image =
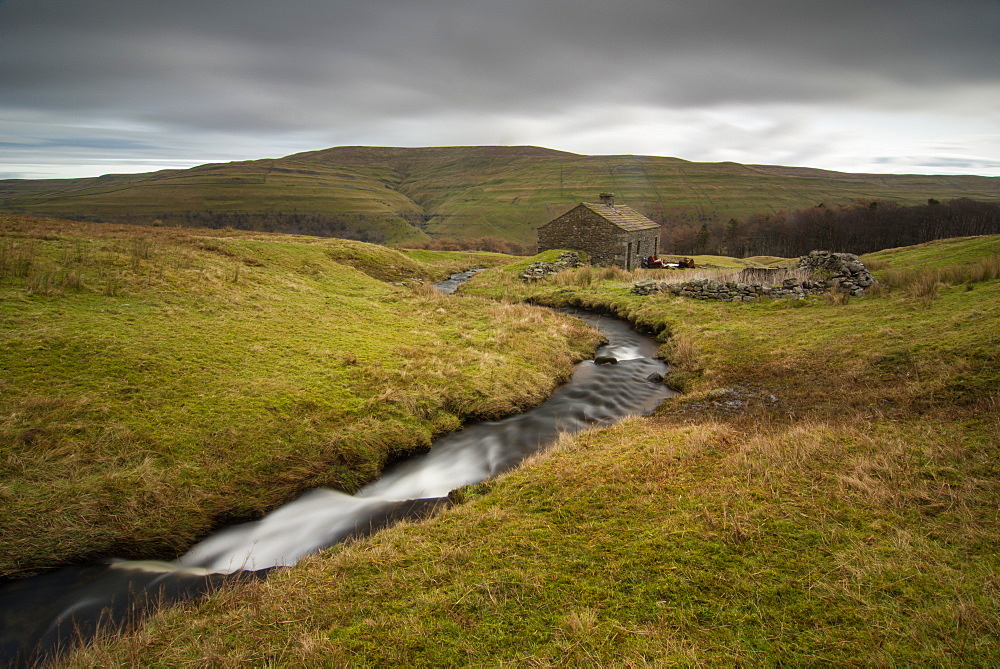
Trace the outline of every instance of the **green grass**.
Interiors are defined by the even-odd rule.
[[[462,271],[466,269],[491,267],[508,264],[514,260],[510,256],[498,253],[475,251],[444,251],[401,248],[397,250],[405,256],[421,263],[428,264],[444,269],[452,273]]]
[[[901,289],[886,289],[876,297],[730,304],[628,294],[630,277],[593,271],[585,286],[561,278],[521,285],[500,271],[478,274],[469,290],[501,298],[604,308],[661,332],[662,352],[689,375],[690,393],[668,401],[654,417],[630,419],[611,429],[580,433],[502,478],[460,491],[467,502],[438,516],[323,552],[261,584],[230,590],[162,612],[142,628],[76,654],[70,666],[283,665],[678,665],[995,666],[1000,660],[1000,559],[998,437],[1000,433],[1000,279],[938,289],[938,298],[927,302]],[[892,255],[904,267],[927,249],[918,246]],[[980,240],[952,241],[954,258],[970,253]]]
[[[425,285],[468,263],[459,253],[441,266],[422,263],[390,249],[353,242],[276,235],[120,226],[0,216],[0,540],[0,574],[10,575],[97,555],[174,557],[220,522],[257,516],[308,487],[327,485],[350,491],[377,476],[386,459],[428,445],[434,435],[456,428],[467,417],[499,417],[540,401],[594,343],[595,336],[573,322],[523,306],[472,298],[444,299]]]
[[[884,250],[866,255],[865,259],[873,268],[902,270],[929,267],[944,267],[967,266],[1000,255],[1000,237],[993,235],[986,236],[944,239],[909,247]]]
[[[866,259],[884,288],[905,291],[912,296],[928,300],[937,298],[940,289],[962,285],[968,290],[974,290],[975,284],[1000,278],[1000,236],[981,236],[975,237],[940,240],[901,249],[891,249],[867,255]]]

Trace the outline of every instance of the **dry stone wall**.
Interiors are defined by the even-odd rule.
[[[565,269],[569,269],[577,267],[583,264],[578,253],[574,252],[562,253],[556,261],[551,263],[539,261],[530,264],[520,276],[523,280],[539,280]]]
[[[822,280],[812,281],[800,281],[793,279],[785,279],[781,285],[773,286],[757,283],[748,283],[728,281],[719,281],[701,278],[681,283],[670,283],[653,280],[643,280],[635,283],[632,290],[633,294],[644,295],[661,292],[669,292],[675,295],[696,299],[735,302],[753,302],[765,298],[785,298],[800,299],[808,295],[818,295],[827,292],[831,283]]]
[[[662,292],[695,299],[735,302],[754,302],[763,299],[801,299],[809,295],[819,295],[834,290],[857,296],[864,295],[866,289],[875,283],[875,279],[856,255],[844,253],[832,253],[824,251],[814,251],[799,259],[798,267],[812,272],[814,278],[803,280],[792,278],[782,280],[780,284],[772,285],[762,282],[721,281],[703,278],[682,282],[671,282],[646,279],[635,283],[632,290],[633,294],[646,295]]]

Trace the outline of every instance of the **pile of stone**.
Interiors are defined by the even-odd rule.
[[[569,269],[581,266],[583,264],[578,253],[574,252],[568,252],[563,254],[554,262],[535,262],[530,264],[520,276],[523,280],[539,280],[565,269]]]
[[[819,295],[835,290],[859,297],[876,281],[856,255],[844,253],[832,253],[824,251],[813,251],[807,256],[800,257],[798,267],[812,272],[815,278],[803,280],[788,277],[775,286],[761,282],[721,281],[703,278],[677,283],[647,279],[634,283],[631,293],[641,295],[668,292],[674,295],[696,299],[735,302],[754,302],[763,298],[778,299],[801,299],[809,295]]]
[[[854,296],[861,296],[876,280],[861,261],[857,255],[848,253],[834,253],[826,251],[812,251],[806,256],[800,257],[798,264],[799,268],[808,270],[825,278],[837,286],[839,290]]]

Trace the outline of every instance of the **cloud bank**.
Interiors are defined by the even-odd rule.
[[[0,3],[0,176],[78,176],[279,155],[339,145],[533,144],[582,153],[639,153],[705,160],[805,165],[853,171],[1000,174],[1000,72],[996,66],[1000,3],[990,0],[871,2],[622,0],[613,3],[584,0],[284,0],[176,0],[170,3],[138,3],[133,0],[6,0]]]

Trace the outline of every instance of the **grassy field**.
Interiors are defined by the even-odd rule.
[[[265,581],[163,611],[143,628],[73,655],[70,666],[406,665],[631,666],[863,665],[994,666],[1000,662],[1000,469],[998,463],[1000,356],[1000,274],[989,269],[1000,254],[1000,237],[971,239],[883,252],[866,259],[896,279],[866,298],[829,297],[737,305],[628,294],[637,274],[585,268],[526,286],[508,268],[482,272],[468,291],[510,299],[606,308],[661,332],[662,351],[683,375],[687,393],[666,403],[655,415],[567,438],[513,473],[460,492],[466,502],[430,520],[390,529],[372,538],[333,548]]]
[[[14,575],[91,556],[174,557],[219,523],[255,517],[311,486],[325,485],[351,491],[377,476],[387,459],[428,445],[435,434],[455,429],[464,418],[503,416],[541,400],[595,344],[595,335],[573,321],[524,306],[477,298],[444,299],[425,283],[454,271],[510,260],[492,254],[404,254],[382,247],[337,240],[234,232],[88,224],[0,215],[0,576]]]
[[[291,213],[360,218],[362,224],[393,244],[443,236],[474,238],[491,236],[528,244],[536,242],[536,228],[582,201],[593,201],[602,190],[616,193],[619,201],[646,215],[700,223],[818,205],[851,204],[858,200],[889,199],[909,204],[963,197],[987,201],[1000,200],[1000,179],[987,177],[847,174],[820,170],[744,165],[733,163],[695,163],[674,158],[630,155],[587,156],[535,147],[458,147],[412,148],[340,147],[275,159],[206,165],[186,170],[169,170],[143,175],[111,175],[92,179],[0,181],[0,211],[70,217],[95,216],[103,220],[177,224],[187,212]]]

